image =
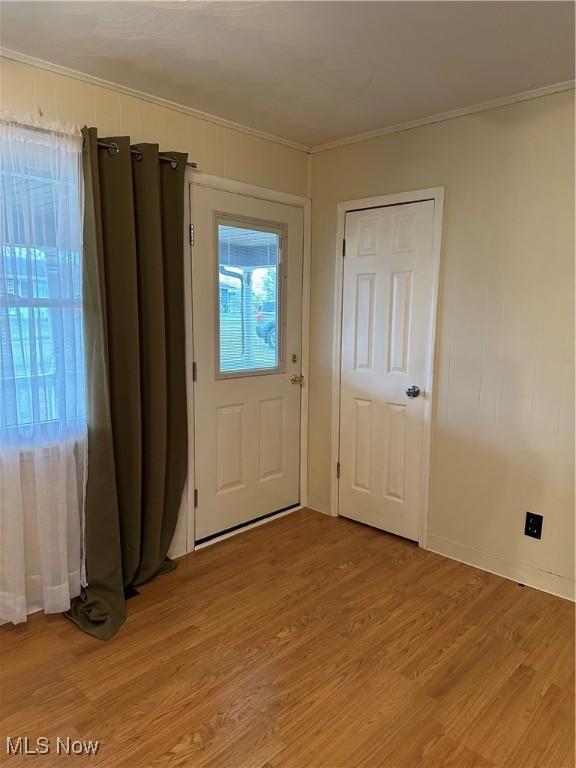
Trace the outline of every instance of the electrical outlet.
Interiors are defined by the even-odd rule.
[[[526,517],[524,535],[538,539],[542,539],[542,534],[543,516],[530,512],[526,512]]]

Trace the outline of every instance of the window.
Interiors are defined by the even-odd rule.
[[[281,362],[282,326],[282,280],[281,257],[282,231],[271,225],[247,225],[222,219],[217,221],[218,289],[218,370],[220,375],[230,375],[277,372]]]
[[[0,174],[2,199],[0,217],[0,443],[44,440],[77,433],[85,425],[84,370],[82,328],[82,195],[80,167],[81,138],[48,133],[2,122],[0,126]]]

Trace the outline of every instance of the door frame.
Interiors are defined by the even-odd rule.
[[[339,480],[337,473],[340,449],[341,363],[343,300],[345,218],[347,213],[364,209],[385,207],[434,200],[432,257],[433,261],[433,300],[428,343],[428,360],[425,375],[424,387],[426,394],[424,401],[423,450],[421,469],[421,495],[418,530],[418,542],[420,547],[427,548],[430,462],[431,426],[434,393],[435,349],[436,345],[442,228],[445,187],[435,187],[341,202],[337,206],[337,230],[335,260],[335,283],[333,324],[334,332],[332,362],[331,451],[330,474],[330,516],[339,516]]]
[[[185,175],[187,198],[185,221],[186,229],[185,237],[186,271],[186,291],[188,300],[186,312],[187,339],[191,351],[193,340],[192,296],[192,251],[189,242],[193,187],[205,187],[272,202],[280,203],[302,209],[303,213],[303,240],[301,354],[301,369],[304,380],[301,392],[300,429],[300,507],[306,506],[308,494],[308,429],[310,290],[311,238],[311,202],[309,198],[212,175],[188,167]],[[189,460],[186,506],[186,552],[192,552],[195,548],[194,469],[194,451],[191,450]],[[190,388],[188,410],[188,428],[191,445],[194,446],[194,404],[192,374],[192,355],[187,356],[187,366],[188,380],[192,384]]]

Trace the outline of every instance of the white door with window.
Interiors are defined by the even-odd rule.
[[[419,539],[419,520],[423,494],[422,481],[424,406],[430,395],[425,389],[431,346],[433,313],[435,297],[435,266],[433,262],[434,200],[355,211],[346,214],[342,325],[339,514],[413,540]]]
[[[196,488],[195,537],[198,541],[300,503],[301,317],[302,297],[303,212],[301,208],[193,184],[191,188],[191,219],[194,225],[194,244],[192,250],[193,320],[195,372],[194,402],[195,424],[195,482]]]

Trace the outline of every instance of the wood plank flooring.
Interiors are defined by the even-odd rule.
[[[2,659],[2,727],[0,747],[1,764],[35,766],[85,765],[120,768],[355,768],[443,768],[565,768],[574,766],[574,604],[418,549],[416,545],[349,521],[302,510],[183,558],[178,569],[143,587],[140,595],[128,602],[129,619],[117,637],[107,643],[89,638],[61,616],[34,615],[25,626],[0,628]],[[50,737],[98,740],[102,743],[96,756],[6,756],[6,736]]]

